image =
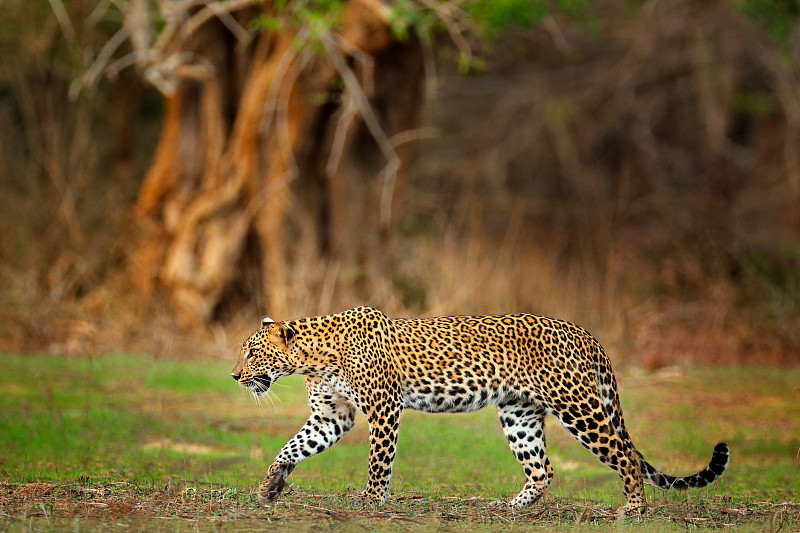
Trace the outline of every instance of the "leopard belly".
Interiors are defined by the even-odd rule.
[[[462,413],[478,411],[490,405],[494,405],[506,397],[507,393],[485,387],[470,389],[460,385],[427,385],[423,386],[407,386],[404,391],[403,408],[410,409],[431,413]]]

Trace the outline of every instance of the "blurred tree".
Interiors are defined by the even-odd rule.
[[[549,2],[474,0],[470,2],[351,0],[253,0],[157,2],[130,0],[122,5],[124,23],[82,81],[91,85],[102,71],[132,64],[166,96],[166,114],[159,146],[134,211],[141,229],[131,261],[134,278],[146,293],[156,284],[166,288],[177,310],[187,319],[210,320],[243,299],[280,315],[287,312],[293,267],[323,257],[341,271],[361,301],[385,301],[389,296],[390,249],[388,238],[394,205],[398,200],[422,97],[426,46],[438,29],[445,29],[459,50],[459,65],[468,69],[473,59],[465,32],[476,20],[488,35],[511,23],[530,23],[543,17]],[[128,39],[134,52],[107,65],[116,47]],[[573,9],[577,2],[560,1]]]
[[[390,9],[377,1],[273,2],[232,1],[164,3],[161,10],[165,26],[156,38],[148,1],[129,1],[125,26],[144,76],[165,94],[166,114],[159,146],[134,211],[141,228],[132,263],[135,279],[145,288],[157,281],[167,289],[177,310],[186,318],[208,320],[238,297],[263,305],[278,315],[286,312],[291,265],[325,255],[334,259],[364,282],[386,267],[381,262],[396,184],[409,155],[401,135],[414,128],[421,98],[423,74],[422,48],[417,37],[409,36],[403,44],[392,38]]]

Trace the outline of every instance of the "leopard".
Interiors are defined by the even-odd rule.
[[[289,475],[299,463],[330,448],[353,428],[357,413],[365,416],[370,430],[367,485],[358,495],[361,501],[381,506],[388,498],[402,412],[407,409],[433,413],[467,413],[494,405],[509,447],[524,471],[525,481],[520,492],[504,503],[515,510],[538,501],[548,490],[555,474],[546,451],[545,417],[550,414],[586,449],[620,476],[626,501],[618,510],[621,516],[639,516],[646,511],[645,483],[666,491],[705,487],[720,478],[730,463],[730,449],[724,441],[715,445],[709,465],[693,475],[674,476],[655,469],[635,447],[625,425],[614,372],[602,345],[587,330],[567,321],[528,313],[473,316],[447,316],[423,318],[390,318],[379,310],[365,305],[338,313],[276,322],[265,315],[259,328],[244,341],[231,377],[256,396],[266,395],[277,380],[290,375],[303,375],[311,415],[297,433],[278,452],[257,492],[258,501],[271,506],[283,491]]]

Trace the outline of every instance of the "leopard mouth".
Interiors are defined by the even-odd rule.
[[[253,394],[258,397],[266,395],[268,392],[271,382],[270,378],[266,376],[255,376],[247,385]]]

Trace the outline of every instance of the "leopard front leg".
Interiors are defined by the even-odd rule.
[[[365,501],[378,504],[382,504],[388,496],[390,485],[394,458],[396,451],[399,432],[399,424],[402,407],[398,405],[387,405],[368,416],[370,432],[370,451],[367,487],[362,494]]]
[[[266,478],[259,486],[258,495],[259,502],[265,505],[272,504],[284,489],[288,476],[298,463],[331,447],[353,427],[355,419],[355,409],[327,389],[322,381],[316,378],[306,377],[306,383],[311,411],[310,417],[297,434],[284,445],[269,468]]]

